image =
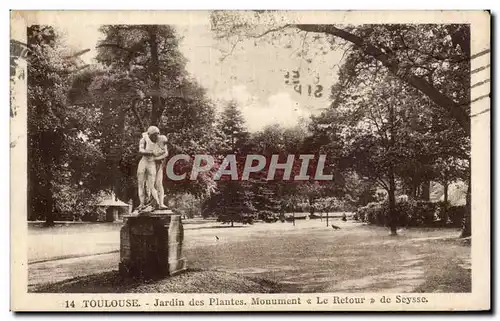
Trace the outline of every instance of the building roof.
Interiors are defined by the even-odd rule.
[[[127,207],[130,205],[122,201],[115,197],[114,193],[110,193],[112,194],[107,198],[98,203],[97,206],[108,206]]]

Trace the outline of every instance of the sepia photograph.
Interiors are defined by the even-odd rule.
[[[438,302],[432,295],[456,295],[480,308],[489,308],[489,248],[490,14],[478,11],[439,13],[419,12],[405,18],[403,12],[343,13],[254,10],[173,12],[117,14],[110,12],[11,11],[11,61],[11,174],[21,178],[11,184],[11,225],[13,282],[11,291],[17,306],[27,309],[27,297],[60,294],[48,310],[233,310],[382,309],[401,310],[443,308],[461,310],[451,299]]]

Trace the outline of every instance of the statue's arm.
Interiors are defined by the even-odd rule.
[[[142,138],[139,143],[139,154],[140,154],[144,156],[151,156],[154,154],[150,151],[148,151],[144,148],[146,147],[146,142],[144,138]]]
[[[159,143],[161,143],[163,152],[160,155],[156,154],[155,160],[162,160],[168,156],[168,152],[166,142],[167,144],[167,139],[164,135],[161,139],[163,140]]]
[[[168,155],[168,152],[166,151],[160,155],[156,156],[155,159],[156,160],[158,161],[161,160],[165,159]]]

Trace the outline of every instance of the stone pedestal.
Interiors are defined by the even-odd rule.
[[[171,276],[180,273],[186,269],[186,261],[183,255],[182,249],[184,233],[180,215],[174,214],[169,210],[158,210],[148,213],[142,213],[138,215],[127,215],[123,217],[125,223],[120,232],[120,259],[119,270],[121,275],[136,277],[158,277]]]

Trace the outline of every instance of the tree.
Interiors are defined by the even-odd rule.
[[[76,122],[75,115],[67,110],[66,92],[71,81],[71,73],[74,68],[74,62],[64,58],[64,52],[66,48],[54,29],[49,26],[34,25],[27,28],[28,45],[30,61],[28,65],[28,95],[27,99],[28,115],[28,203],[28,218],[32,220],[44,218],[48,226],[53,225],[58,206],[54,197],[57,185],[61,183],[70,172],[81,170],[74,167],[66,168],[70,165],[66,160],[70,153],[67,148],[71,141],[77,141],[82,142],[72,124]]]
[[[183,194],[177,194],[174,199],[173,211],[180,214],[184,218],[193,218],[196,216],[201,215],[201,199],[187,193]]]
[[[342,99],[342,103],[334,105],[338,113],[344,113],[344,117],[350,121],[343,123],[348,148],[347,158],[350,159],[354,170],[362,176],[376,183],[388,192],[389,204],[389,215],[388,220],[392,235],[396,235],[397,220],[395,207],[398,169],[396,165],[403,166],[411,149],[406,147],[407,141],[400,138],[406,136],[408,121],[406,114],[408,106],[412,101],[409,97],[413,92],[408,88],[401,89],[398,82],[390,74],[378,73],[370,79],[362,80],[365,85],[356,86],[356,90],[361,91],[363,96],[352,95],[349,99]]]
[[[296,127],[286,128],[276,125],[267,126],[262,130],[253,134],[251,139],[252,149],[249,153],[258,154],[264,156],[267,162],[263,170],[255,174],[255,187],[262,189],[260,182],[268,176],[269,168],[272,157],[277,157],[278,163],[283,164],[293,158],[293,164],[289,178],[284,176],[284,169],[277,169],[274,174],[274,180],[269,180],[265,186],[265,191],[255,191],[257,209],[262,202],[272,209],[267,211],[277,213],[282,208],[296,206],[300,199],[307,202],[310,213],[314,214],[316,198],[330,196],[338,196],[342,194],[343,181],[341,172],[338,167],[338,156],[340,152],[340,145],[336,142],[334,137],[330,137],[323,133],[324,128],[318,124],[318,119],[312,118],[310,128]],[[318,181],[315,177],[319,155],[328,155],[323,168],[324,174],[333,174],[333,181]],[[308,162],[307,174],[311,179],[302,181],[294,180],[295,176],[299,175],[302,165],[302,160],[298,157],[303,154],[312,154],[316,157]]]
[[[395,197],[398,190],[398,181],[403,183],[410,187],[410,196],[416,197],[415,188],[421,184],[428,185],[429,181],[436,178],[436,173],[433,168],[440,157],[448,155],[467,158],[467,138],[455,122],[451,124],[442,121],[442,115],[435,115],[439,112],[428,108],[425,112],[417,111],[417,105],[426,103],[425,99],[420,96],[412,88],[400,83],[389,74],[379,73],[368,78],[361,78],[354,90],[363,94],[362,96],[345,92],[341,94],[346,96],[340,99],[334,106],[338,112],[350,117],[350,121],[345,124],[345,134],[350,147],[350,157],[355,170],[363,177],[377,183],[388,192],[389,204],[389,224],[391,228],[391,233],[395,235],[397,218],[395,216]],[[441,119],[441,124],[434,123],[436,119]],[[456,138],[450,139],[451,132]]]
[[[190,155],[198,153],[206,153],[214,149],[215,136],[214,123],[215,110],[213,105],[208,99],[204,90],[188,74],[185,68],[186,61],[179,49],[179,40],[172,25],[109,25],[101,27],[104,37],[98,45],[98,53],[96,58],[99,64],[80,74],[74,82],[70,97],[74,104],[93,109],[100,115],[87,135],[95,138],[99,147],[105,156],[105,160],[98,166],[103,175],[102,187],[114,190],[116,195],[125,199],[133,198],[138,203],[136,188],[137,145],[140,135],[149,125],[156,125],[169,139],[169,158],[179,153]],[[164,178],[166,194],[189,193],[202,198],[213,186],[209,176],[200,175],[198,181],[186,181],[174,182]],[[189,169],[192,163],[186,165]]]
[[[228,180],[218,182],[216,191],[211,193],[211,195],[203,202],[203,210],[204,216],[215,215],[217,216],[217,220],[225,223],[230,222],[232,227],[234,226],[234,222],[249,223],[253,221],[254,214],[256,210],[253,204],[252,195],[248,182],[239,181],[237,182]]]
[[[267,179],[261,176],[261,178],[252,180],[254,192],[253,193],[252,203],[258,213],[258,217],[263,220],[267,222],[273,222],[278,219],[278,214],[280,213],[282,208],[281,203],[281,196],[279,192],[279,188],[276,184],[266,180]]]
[[[235,181],[230,179],[223,175],[217,182],[216,188],[205,201],[204,206],[204,211],[205,215],[213,214],[217,215],[218,219],[223,222],[231,222],[231,226],[234,226],[234,222],[247,222],[247,219],[252,216],[255,210],[252,200],[252,194],[251,187],[248,181]],[[224,157],[229,154],[236,155],[237,159],[245,159],[244,149],[247,143],[247,139],[249,135],[245,128],[244,119],[235,101],[229,101],[222,112],[220,120],[217,124],[218,141],[220,144],[214,154]],[[223,165],[219,162],[216,167]]]
[[[326,215],[326,224],[328,227],[329,218],[329,214],[332,212],[338,211],[342,209],[343,209],[344,205],[340,200],[334,197],[322,197],[316,202],[315,207],[319,212],[327,214]]]
[[[469,81],[464,81],[464,77],[457,79],[444,79],[450,81],[458,80],[456,85],[463,88],[464,96],[448,96],[445,89],[452,87],[450,83],[436,86],[433,77],[443,77],[442,69],[447,70],[450,64],[458,65],[462,68],[470,70],[470,29],[468,25],[395,24],[348,26],[342,29],[334,25],[302,24],[282,24],[276,16],[267,12],[249,12],[239,13],[219,11],[214,11],[212,15],[212,28],[218,33],[220,38],[229,38],[239,40],[247,38],[261,38],[281,32],[281,37],[287,29],[294,28],[306,33],[317,33],[330,37],[331,43],[335,45],[335,39],[341,39],[351,44],[350,51],[370,57],[381,63],[389,72],[425,95],[438,107],[448,112],[460,125],[466,133],[470,135],[470,116],[465,107],[469,107],[470,99],[467,94]]]
[[[237,152],[239,148],[244,146],[249,135],[245,127],[245,124],[243,116],[237,105],[236,101],[232,100],[226,103],[224,109],[220,115],[220,119],[218,123],[218,132],[220,136],[222,145],[219,148],[219,152],[224,154]]]
[[[362,179],[356,172],[352,172],[347,174],[345,189],[346,189],[346,201],[348,205],[352,208],[356,208],[364,206],[371,202],[376,202],[376,193],[377,189],[375,183],[371,181],[366,179]]]
[[[241,39],[264,39],[271,42],[276,38],[290,35],[290,28],[304,33],[304,44],[308,33],[317,34],[312,37],[313,42],[322,39],[328,41],[330,50],[344,49],[347,54],[346,62],[342,66],[344,70],[351,69],[344,81],[340,81],[337,87],[348,86],[351,79],[356,78],[356,70],[368,70],[375,72],[382,69],[390,73],[401,81],[417,90],[432,103],[426,107],[443,112],[459,126],[466,137],[470,137],[470,57],[470,29],[469,25],[445,24],[426,24],[362,25],[338,27],[334,25],[300,24],[283,24],[277,15],[260,11],[239,13],[217,11],[212,14],[212,26],[221,38],[233,40],[233,50]],[[470,201],[467,201],[467,211],[464,222],[463,236],[470,236]],[[470,200],[470,182],[466,200]],[[328,45],[320,47],[323,52]],[[304,49],[299,54],[304,56]],[[338,94],[342,90],[335,90]]]

